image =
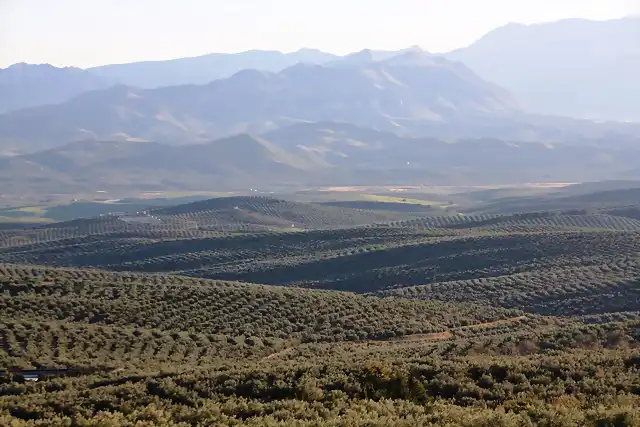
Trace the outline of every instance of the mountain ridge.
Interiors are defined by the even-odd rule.
[[[278,73],[244,69],[227,79],[217,80],[205,85],[190,85],[166,87],[155,89],[140,89],[119,85],[106,90],[87,92],[62,104],[31,108],[0,116],[0,148],[33,151],[57,145],[61,141],[88,139],[128,139],[176,143],[201,142],[241,133],[262,133],[294,123],[308,121],[345,121],[364,126],[390,130],[407,128],[405,133],[424,133],[419,127],[443,127],[453,133],[463,123],[472,127],[474,121],[483,125],[487,118],[507,116],[518,110],[517,104],[507,92],[478,78],[462,65],[442,59],[435,60],[425,53],[416,66],[416,52],[410,52],[390,60],[346,67],[334,67],[299,63]]]
[[[454,142],[426,137],[406,137],[390,132],[327,121],[296,124],[258,135],[243,134],[199,144],[185,145],[172,145],[153,142],[84,140],[30,154],[0,158],[0,180],[4,192],[15,194],[39,194],[110,191],[209,191],[213,188],[226,191],[246,190],[250,188],[298,188],[355,185],[487,185],[535,182],[574,182],[605,179],[638,178],[640,147],[635,143],[606,146],[610,139],[606,138],[587,144],[580,142],[557,144],[488,138],[464,139]]]
[[[40,105],[55,104],[66,101],[87,91],[106,88],[110,85],[102,78],[82,69],[74,67],[59,68],[48,64],[34,64],[18,63],[0,70],[0,113],[32,107]]]

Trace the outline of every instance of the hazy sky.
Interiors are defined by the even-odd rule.
[[[0,0],[0,68],[18,62],[45,63],[86,67],[96,65],[200,55],[211,52],[235,52],[253,49],[267,49],[293,51],[303,47],[311,47],[339,54],[360,50],[364,48],[395,49],[416,45],[433,52],[442,52],[467,45],[492,29],[510,22],[533,23],[576,17],[595,19],[610,19],[640,13],[640,0],[179,0]]]

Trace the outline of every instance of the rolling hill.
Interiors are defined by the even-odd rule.
[[[640,124],[602,123],[526,113],[507,90],[477,76],[465,65],[412,48],[397,52],[363,50],[341,58],[308,48],[289,54],[259,51],[100,67],[87,71],[20,64],[0,71],[0,110],[30,106],[0,115],[0,426],[44,426],[499,427],[640,427]],[[637,110],[621,93],[634,97],[636,19],[595,23],[580,20],[498,30],[459,54],[481,63],[498,50],[510,58],[492,63],[516,83],[546,81],[559,102],[548,110],[618,118]],[[602,85],[589,96],[574,92],[595,81]],[[550,59],[554,75],[545,75]]]
[[[93,194],[97,191],[121,192],[142,191],[241,191],[258,188],[264,191],[338,185],[487,185],[535,182],[575,182],[628,177],[623,171],[639,166],[640,148],[631,141],[617,145],[605,137],[591,140],[560,143],[541,143],[487,138],[479,139],[463,139],[453,142],[431,138],[413,138],[345,123],[320,122],[296,124],[260,135],[243,134],[199,144],[175,145],[137,141],[110,141],[84,140],[29,154],[0,158],[0,179],[5,193],[33,197],[50,194]]]
[[[153,191],[169,188],[180,189],[202,189],[235,187],[245,189],[258,186],[263,178],[272,184],[277,180],[283,183],[302,179],[302,172],[313,167],[312,163],[303,158],[296,157],[260,138],[244,134],[209,143],[188,147],[176,147],[156,143],[80,141],[65,146],[28,155],[0,158],[2,180],[7,191],[17,191],[21,188],[46,194],[53,192],[56,185],[62,191],[111,190],[136,188]]]
[[[444,212],[439,216],[429,213],[362,210],[314,204],[295,203],[266,198],[235,197],[214,199],[158,209],[144,215],[109,216],[65,222],[26,229],[3,230],[0,237],[0,262],[100,268],[113,270],[158,273],[178,273],[196,277],[362,292],[371,292],[434,283],[504,276],[535,271],[612,264],[635,266],[640,228],[640,222],[624,212],[606,211],[535,212],[515,215],[462,215]]]
[[[278,231],[293,232],[314,229],[331,229],[361,226],[420,218],[426,214],[420,211],[371,210],[311,203],[301,203],[260,196],[237,196],[233,197],[222,197],[165,207],[142,207],[136,212],[121,212],[118,204],[104,204],[104,209],[110,206],[110,211],[91,217],[80,218],[18,230],[7,226],[0,234],[0,247],[11,247],[61,239],[83,238],[89,235],[99,235],[107,239],[111,236],[116,238],[123,237],[135,239],[178,238],[219,236],[222,232],[247,233]],[[432,210],[433,214],[444,215],[444,210]]]
[[[551,180],[572,182],[602,179],[614,179],[638,163],[635,159],[639,148],[635,138],[620,138],[616,144],[615,138],[602,137],[589,139],[573,138],[560,142],[529,142],[513,139],[487,138],[461,138],[454,142],[440,139],[407,137],[387,132],[364,128],[345,123],[321,123],[298,124],[263,134],[264,138],[298,156],[307,156],[315,161],[362,172],[374,170],[379,182],[399,180],[438,183],[495,183],[534,182]]]
[[[34,228],[3,229],[0,238],[0,366],[0,424],[15,425],[91,423],[98,425],[305,425],[329,426],[416,425],[457,427],[543,425],[572,426],[632,425],[637,418],[640,326],[640,221],[629,216],[626,209],[602,212],[532,212],[516,215],[455,215],[419,218],[365,227],[339,228],[356,217],[357,210],[260,198],[220,198],[153,210],[153,218],[164,220],[163,225],[129,223],[116,216],[86,219]],[[296,232],[248,230],[244,233],[205,230],[219,220],[245,225],[294,218],[320,229],[329,220],[333,229]],[[189,222],[203,226],[190,234]]]
[[[611,184],[606,182],[600,183],[592,183],[580,185],[573,185],[544,195],[500,198],[475,205],[472,209],[487,213],[526,212],[534,210],[560,210],[583,209],[593,210],[612,209],[620,207],[630,207],[640,205],[640,182],[626,181],[615,181]],[[608,185],[612,189],[606,189]],[[617,185],[621,188],[613,188]]]

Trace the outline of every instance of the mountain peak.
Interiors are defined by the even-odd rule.
[[[394,66],[432,66],[438,64],[450,62],[445,59],[431,54],[422,50],[407,50],[382,62],[387,65]]]
[[[71,71],[76,71],[85,72],[80,68],[71,66],[59,67],[46,63],[38,64],[34,64],[23,62],[19,62],[9,66],[4,70],[19,71],[35,70],[50,71],[58,71],[62,70]]]
[[[410,51],[417,52],[425,52],[420,46],[416,45],[413,45],[408,48],[403,50],[405,52],[412,52]]]
[[[34,65],[26,63],[27,62],[21,62],[13,64],[6,68],[8,70],[15,70],[22,69],[27,67],[34,66]]]
[[[89,72],[75,67],[67,67],[61,68],[48,64],[30,64],[22,62],[12,65],[5,69],[0,69],[0,113],[42,105],[55,104],[66,101],[87,91],[104,88],[108,85],[103,78],[96,76]]]
[[[640,97],[640,87],[635,76],[640,75],[638,51],[640,44],[640,26],[638,20],[621,18],[608,20],[568,19],[551,22],[526,25],[512,23],[489,32],[469,47],[446,54],[447,58],[460,61],[489,81],[498,83],[515,94],[525,108],[532,112],[590,119],[640,121],[640,114],[635,100]]]
[[[370,49],[364,49],[360,51],[352,53],[348,55],[347,55],[345,59],[352,59],[360,61],[373,61],[374,59],[374,55],[372,50]]]
[[[312,48],[308,48],[304,47],[299,49],[294,52],[295,53],[299,54],[300,53],[326,53],[318,49]]]
[[[328,64],[329,66],[338,68],[360,66],[370,64],[376,62],[375,52],[370,49],[363,49],[363,50],[356,52],[351,53],[343,57],[337,59],[333,61]]]

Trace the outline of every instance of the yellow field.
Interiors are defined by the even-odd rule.
[[[138,197],[141,199],[168,198],[177,198],[195,196],[222,197],[232,196],[237,193],[229,192],[193,192],[186,191],[182,192],[149,192],[141,193]]]
[[[429,206],[440,207],[446,204],[445,203],[436,201],[426,200],[411,198],[407,198],[392,196],[386,196],[371,194],[359,194],[359,197],[363,200],[373,201],[377,202],[396,203],[411,204]]]
[[[22,207],[14,209],[13,210],[17,212],[22,212],[40,216],[42,216],[46,213],[45,209],[41,206],[24,206],[26,207]]]
[[[0,216],[0,223],[24,223],[43,224],[50,223],[55,222],[49,218],[35,217],[8,217]]]

